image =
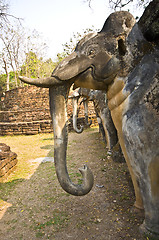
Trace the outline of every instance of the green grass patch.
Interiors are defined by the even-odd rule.
[[[17,179],[26,178],[31,174],[34,172],[34,168],[32,164],[31,165],[31,160],[38,158],[47,156],[47,153],[50,157],[51,156],[53,155],[52,148],[53,150],[53,145],[52,134],[36,134],[38,135],[33,135],[25,136],[27,135],[1,136],[0,138],[0,142],[6,144],[11,147],[11,151],[16,153],[18,161],[17,166],[15,170],[7,179],[7,181],[12,181]]]
[[[17,179],[19,180],[15,180],[4,183],[0,183],[0,199],[3,199],[3,201],[7,201],[8,197],[8,196],[10,193],[11,192],[15,189],[16,184],[17,184],[23,181],[23,179]],[[2,200],[0,200],[1,204],[2,202]]]
[[[60,209],[55,209],[53,213],[52,214],[53,216],[48,219],[47,220],[47,221],[41,223],[41,222],[36,223],[35,231],[36,230],[43,230],[48,227],[53,226],[54,226],[54,230],[58,230],[67,225],[68,221],[69,221],[68,214],[64,212],[59,210]],[[39,231],[38,232],[39,234]]]
[[[9,195],[15,188],[18,184],[24,181],[34,174],[38,166],[38,163],[34,162],[35,159],[47,156],[52,157],[53,155],[53,141],[52,134],[40,134],[36,135],[32,135],[28,136],[23,135],[11,136],[1,136],[0,138],[0,142],[6,144],[10,147],[11,151],[16,153],[17,155],[18,162],[15,169],[14,170],[7,178],[4,178],[0,179],[0,205],[4,206],[2,205],[5,203],[3,202],[8,200]],[[48,163],[48,168],[46,168],[46,172],[48,172],[48,176],[52,180],[53,177],[55,172],[54,169],[53,164],[49,165]],[[41,173],[40,172],[41,176],[43,173],[43,169],[42,171],[40,167],[38,169]],[[53,174],[51,176],[50,169],[53,170]]]

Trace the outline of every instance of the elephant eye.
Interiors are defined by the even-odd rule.
[[[92,58],[95,57],[96,53],[96,50],[94,49],[89,49],[88,53],[87,54],[88,56]]]

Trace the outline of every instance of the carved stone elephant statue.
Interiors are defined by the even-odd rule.
[[[106,92],[99,90],[91,90],[89,94],[89,98],[93,101],[95,110],[97,115],[100,119],[99,120],[99,125],[101,121],[105,135],[106,141],[107,146],[108,150],[112,150],[115,145],[117,144],[118,140],[117,133],[116,129],[112,120],[111,113],[108,107],[108,102]]]
[[[140,230],[145,231],[159,238],[159,137],[158,100],[159,62],[159,27],[158,20],[159,4],[158,0],[154,0],[150,4],[137,24],[133,17],[129,12],[121,11],[113,13],[109,16],[100,32],[87,35],[78,43],[74,52],[60,63],[53,72],[50,78],[38,79],[29,79],[25,77],[20,77],[21,80],[27,83],[42,87],[49,87],[51,116],[53,120],[55,165],[58,179],[63,189],[72,194],[77,195],[83,195],[88,193],[91,189],[93,185],[93,175],[90,169],[86,165],[80,169],[83,176],[83,182],[80,186],[72,183],[68,175],[66,163],[67,137],[67,113],[66,108],[69,89],[72,84],[76,87],[81,87],[100,90],[104,90],[107,92],[108,104],[114,124],[117,130],[121,148],[128,166],[134,186],[136,198],[135,206],[139,208],[144,208],[145,214],[145,220]]]
[[[83,98],[79,105],[81,105],[83,102],[84,107],[85,123],[86,126],[90,126],[92,123],[92,121],[88,122],[88,95],[87,93],[83,94],[83,89],[81,88],[78,89],[72,92],[70,96],[69,97],[71,100],[72,98],[73,115],[73,129],[74,129],[76,133],[82,133],[84,128],[83,124],[82,126],[81,124],[79,129],[77,125],[78,111],[78,102],[81,96]],[[88,92],[89,94],[89,90],[88,89],[84,89],[84,92]]]
[[[91,101],[93,102],[98,122],[103,138],[106,143],[108,150],[110,150],[116,145],[118,141],[117,132],[113,122],[112,119],[110,111],[108,107],[108,103],[106,93],[105,91],[88,89],[84,88],[80,88],[76,90],[71,94],[70,98],[72,98],[73,102],[73,122],[74,130],[78,133],[82,133],[83,129],[81,125],[80,129],[77,129],[77,110],[78,108],[77,103],[79,98],[83,96],[83,101],[82,101],[84,105],[85,115],[86,125],[89,126],[91,125],[91,120],[89,124],[88,121],[88,102]]]

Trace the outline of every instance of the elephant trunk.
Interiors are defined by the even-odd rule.
[[[74,97],[72,98],[73,112],[73,128],[76,132],[77,133],[82,133],[84,128],[84,127],[80,125],[80,127],[78,130],[77,123],[78,107],[78,101],[79,97]]]
[[[79,169],[83,177],[83,181],[81,185],[76,184],[72,183],[67,170],[66,158],[67,150],[68,133],[67,124],[67,107],[66,109],[67,104],[68,94],[70,86],[70,84],[64,84],[66,85],[52,87],[49,89],[50,101],[50,109],[53,122],[54,140],[54,154],[55,166],[58,179],[62,188],[67,192],[73,195],[80,196],[87,194],[91,189],[93,186],[94,179],[91,170],[85,165],[84,164],[84,168]]]

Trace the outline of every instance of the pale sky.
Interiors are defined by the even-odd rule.
[[[10,13],[16,16],[24,19],[24,25],[32,30],[35,29],[43,35],[46,40],[49,47],[48,56],[54,60],[58,52],[63,52],[62,44],[69,42],[70,38],[74,34],[72,33],[80,32],[84,29],[93,27],[92,25],[97,29],[101,29],[106,19],[112,11],[109,7],[108,0],[92,0],[92,9],[89,8],[88,3],[85,2],[85,0],[9,0],[10,4]],[[130,10],[134,17],[142,15],[142,10],[132,6]]]

